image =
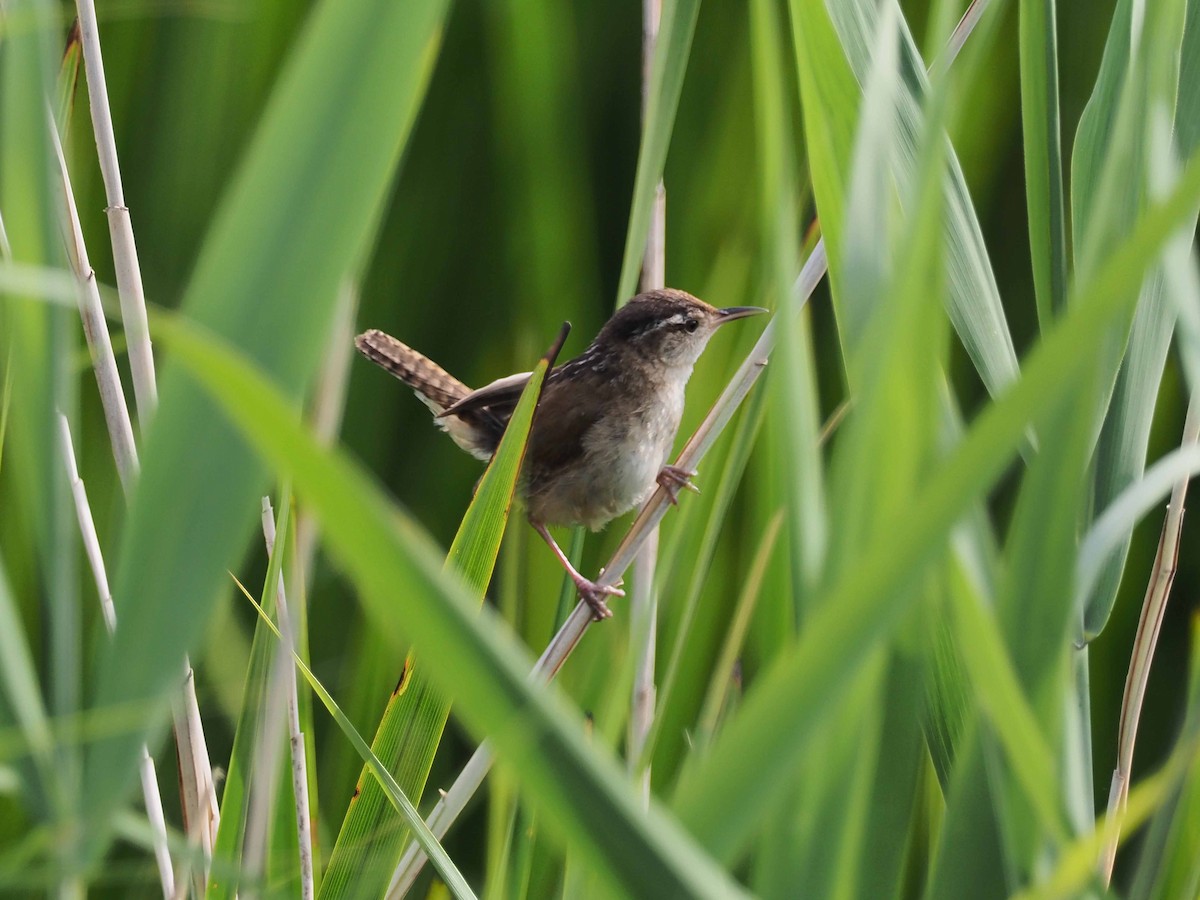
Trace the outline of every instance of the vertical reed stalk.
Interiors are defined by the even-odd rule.
[[[1119,727],[1117,764],[1112,777],[1106,819],[1113,824],[1099,864],[1099,869],[1106,887],[1110,882],[1120,836],[1121,821],[1126,809],[1135,743],[1149,674],[1171,587],[1176,573],[1185,500],[1189,479],[1185,476],[1175,484],[1172,490],[1150,579],[1145,594],[1124,689]],[[1194,396],[1188,407],[1181,447],[1196,446],[1200,438],[1200,406]]]
[[[125,204],[99,38],[96,12],[93,0],[77,0],[77,4],[88,93],[100,167],[105,188],[115,271],[140,422],[143,426],[157,405],[157,387],[140,269],[129,211]]]
[[[68,420],[60,414],[62,452],[73,497],[82,539],[98,594],[106,627],[110,635],[115,632],[117,621],[106,570],[85,487],[79,475]],[[175,892],[174,876],[167,841],[166,826],[154,761],[144,743],[141,750],[140,773],[145,807],[154,837],[153,846],[164,898],[170,900]]]
[[[654,584],[658,549],[658,532],[656,527],[648,537],[635,563],[630,622],[635,671],[631,694],[631,708],[627,757],[631,773],[640,781],[643,805],[648,807],[650,794],[650,769],[648,761],[643,760],[643,751],[655,714],[656,694],[655,683],[658,599]],[[661,179],[656,187],[642,267],[641,291],[665,287],[665,188]],[[646,121],[652,68],[662,11],[661,0],[643,0],[643,67],[642,100],[643,130],[649,125]]]
[[[301,730],[296,670],[291,660],[296,648],[295,635],[288,608],[283,574],[280,566],[276,589],[278,618],[283,647],[281,657],[283,688],[287,696],[287,715],[292,772],[292,782],[295,801],[298,831],[302,900],[312,900],[314,893],[314,878],[311,822],[304,734]],[[275,553],[275,520],[269,497],[262,497],[262,525],[268,557]]]

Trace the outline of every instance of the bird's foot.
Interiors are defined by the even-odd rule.
[[[671,465],[665,465],[660,471],[656,479],[657,483],[666,490],[669,501],[672,505],[678,505],[678,497],[680,489],[687,489],[699,495],[700,489],[691,481],[693,477],[697,476],[698,472]]]
[[[605,600],[605,596],[624,596],[625,592],[616,586],[600,584],[580,576],[574,580],[581,599],[591,608],[595,622],[611,617],[612,613]]]

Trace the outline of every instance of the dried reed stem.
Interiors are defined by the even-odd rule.
[[[277,773],[285,730],[287,689],[285,685],[286,673],[294,670],[294,665],[286,653],[279,653],[274,659],[268,678],[268,684],[263,706],[264,711],[253,753],[252,771],[255,775],[249,785],[249,799],[247,805],[245,836],[240,864],[244,879],[250,882],[261,882],[265,868],[268,843],[278,787]]]
[[[61,448],[73,497],[82,539],[100,601],[104,621],[110,635],[115,632],[117,619],[102,553],[84,483],[79,476],[69,423],[66,417],[59,413]],[[164,898],[170,900],[175,890],[174,876],[168,847],[166,825],[154,762],[144,743],[141,749],[140,772],[145,808],[153,835],[153,846]]]
[[[314,883],[311,818],[304,736],[300,726],[298,690],[295,666],[292,662],[292,654],[296,648],[296,641],[288,609],[283,572],[280,566],[276,591],[278,622],[284,650],[280,657],[283,663],[283,683],[286,694],[292,770],[292,779],[298,828],[301,877],[301,898],[311,900],[314,896]],[[275,521],[270,499],[264,496],[262,500],[262,526],[268,556],[275,554]]]
[[[140,421],[143,427],[157,405],[157,389],[142,281],[129,211],[125,205],[98,32],[96,12],[93,0],[77,0],[77,5],[86,78],[99,162],[105,188],[114,264],[133,383]]]
[[[654,720],[656,701],[655,679],[658,611],[658,596],[654,586],[658,548],[658,530],[653,528],[635,562],[630,618],[631,642],[635,659],[635,672],[632,686],[627,758],[631,773],[638,779],[644,809],[649,807],[651,778],[649,762],[643,759],[643,751]],[[641,275],[641,291],[665,287],[665,188],[661,178],[657,185],[651,213]],[[661,18],[661,0],[643,0],[643,131],[647,126],[645,119],[648,110],[651,73]]]
[[[84,331],[91,356],[102,405],[119,476],[126,495],[130,492],[138,471],[138,461],[131,420],[105,319],[95,273],[90,264],[60,139],[52,117],[48,112],[48,122],[64,191],[68,231],[67,240],[70,260],[79,284],[79,306]]]
[[[1111,834],[1100,860],[1099,867],[1105,886],[1110,882],[1120,836],[1121,821],[1126,809],[1136,737],[1149,674],[1170,591],[1176,571],[1188,478],[1182,478],[1173,486],[1150,579],[1145,594],[1124,689],[1119,730],[1117,763],[1111,780],[1107,818],[1113,824]],[[1194,395],[1187,412],[1181,447],[1195,446],[1200,438],[1200,405]]]

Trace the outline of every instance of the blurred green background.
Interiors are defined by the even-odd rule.
[[[614,308],[640,131],[641,7],[636,3],[563,3],[552,0],[458,0],[452,5],[434,75],[369,259],[363,261],[356,324],[393,333],[472,386],[530,366],[565,319],[575,325],[563,358],[580,351]],[[178,305],[210,220],[310,7],[295,2],[122,2],[98,3],[116,132],[148,299],[164,308]],[[761,243],[748,18],[740,0],[708,0],[702,6],[667,164],[667,282],[721,306],[761,303]],[[1024,193],[1015,3],[1009,3],[997,38],[953,135],[985,236],[1019,357],[1037,333]],[[342,440],[444,546],[454,534],[481,468],[430,425],[428,412],[400,384],[357,357],[352,364]],[[363,621],[345,582],[324,563],[317,566],[308,597],[313,666],[365,733],[371,732],[402,662]],[[1136,534],[1113,620],[1091,651],[1096,798],[1102,808],[1114,759],[1118,709],[1142,594],[1153,560],[1161,517],[1152,514]],[[1135,774],[1160,766],[1182,718],[1188,618],[1199,608],[1200,568],[1195,522],[1185,523],[1179,570],[1154,665],[1139,737]],[[230,584],[207,646],[193,657],[213,763],[227,758],[255,616]],[[1064,159],[1100,63],[1112,2],[1059,4],[1059,42]],[[559,577],[549,556],[516,521],[501,556],[499,579],[529,592],[519,627],[536,653],[549,638]],[[108,450],[102,414],[86,370],[79,447],[102,543],[118,532],[124,507]],[[84,226],[101,283],[114,283],[93,140],[81,91],[68,147]],[[723,529],[705,594],[728,595],[722,580],[744,570],[760,536],[754,506],[756,468],[752,465]],[[757,323],[718,336],[693,377],[683,434],[697,423],[757,334]],[[323,821],[336,827],[359,770],[359,760],[322,715],[316,717]],[[601,662],[626,640],[616,626],[597,629],[563,676],[585,710],[608,703]],[[821,396],[826,415],[844,398],[844,374],[824,287],[811,303]],[[1170,358],[1148,453],[1154,459],[1178,444],[1186,404],[1175,357]],[[484,825],[480,806],[447,845],[468,873],[484,864],[475,836]],[[964,353],[955,346],[953,382],[968,418],[986,395]],[[438,786],[457,770],[472,745],[461,736],[442,747],[430,783]],[[599,566],[623,530],[620,522],[587,541],[587,568]],[[919,39],[945,4],[901,4]],[[664,544],[700,508],[705,499],[688,498],[664,526]],[[266,556],[252,545],[240,574],[249,586],[260,584]],[[1001,530],[1012,508],[1014,483],[1007,482],[991,499]],[[810,192],[795,221],[805,230],[815,216]],[[742,662],[753,673],[761,622]],[[714,644],[723,624],[717,620],[696,637]],[[0,474],[0,505],[12,489]],[[664,644],[674,626],[667,609]]]

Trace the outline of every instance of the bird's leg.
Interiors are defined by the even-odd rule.
[[[669,501],[673,505],[678,505],[678,494],[681,489],[687,489],[699,495],[700,489],[690,480],[699,473],[669,464],[663,466],[656,478],[657,483],[666,490]]]
[[[531,518],[530,523],[549,546],[574,583],[581,598],[588,604],[596,621],[611,617],[612,613],[604,599],[606,595],[624,596],[624,592],[616,586],[599,584],[588,579],[579,573],[555,541],[544,524]]]

